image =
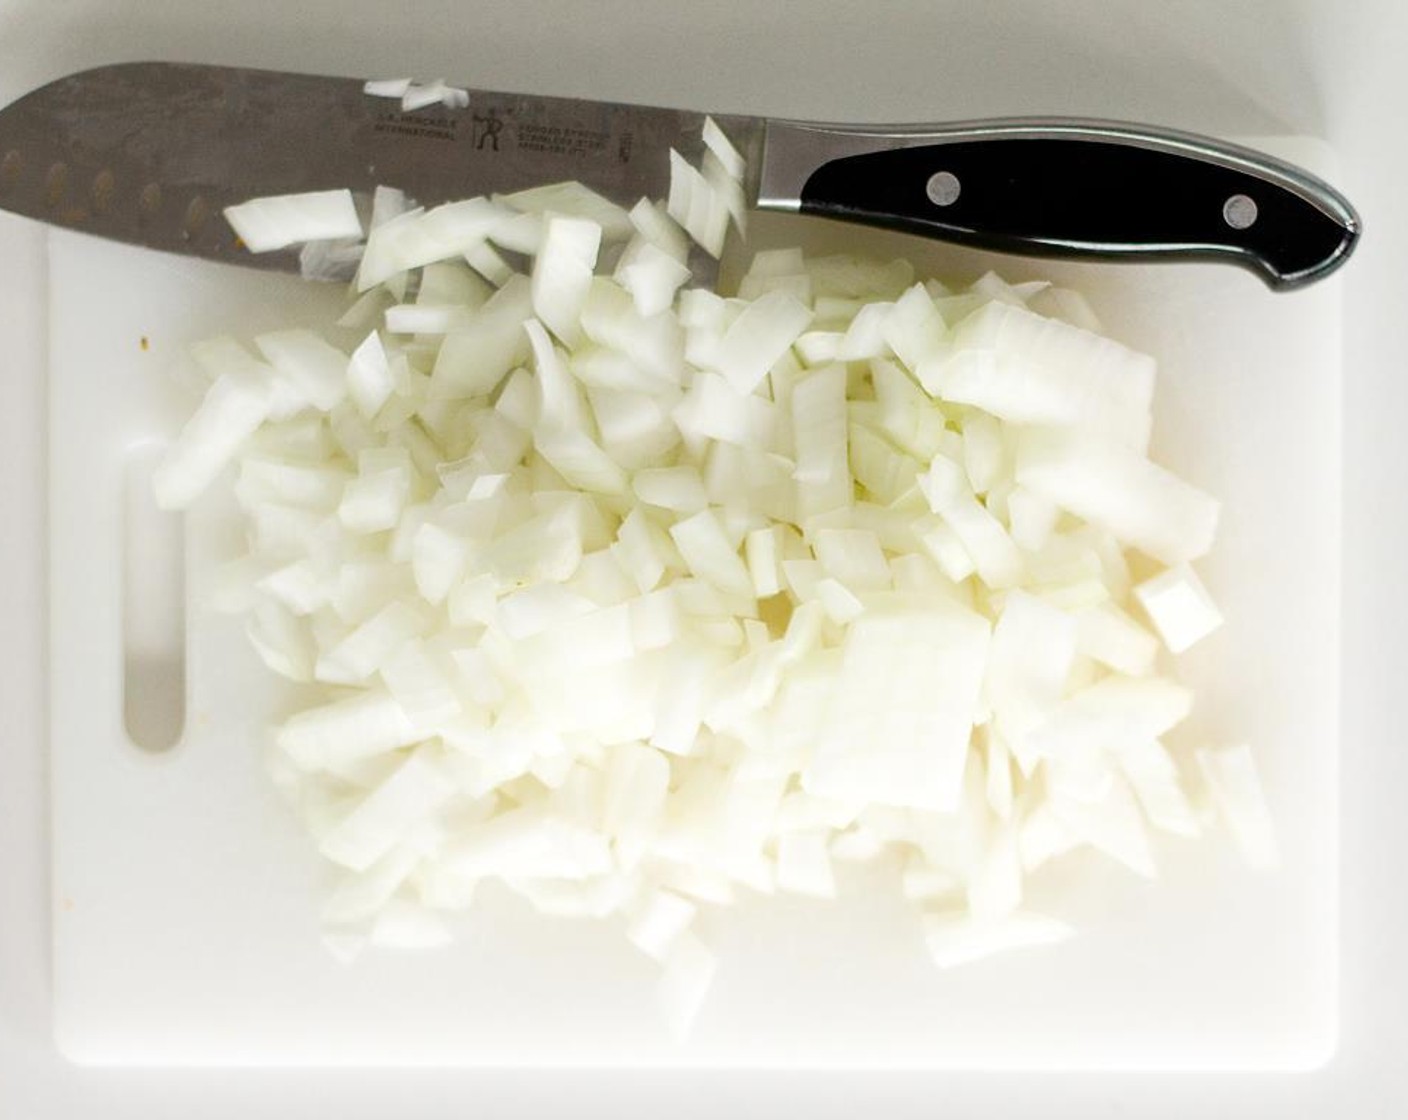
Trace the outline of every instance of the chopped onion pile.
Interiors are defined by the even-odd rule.
[[[421,85],[408,78],[368,80],[363,87],[365,95],[399,101],[403,112],[411,112],[434,105],[442,105],[448,108],[459,109],[467,108],[470,100],[467,90],[447,85],[442,78]]]
[[[323,691],[276,729],[272,773],[342,878],[326,902],[329,947],[349,957],[365,943],[427,947],[450,939],[445,916],[469,908],[480,882],[498,879],[547,914],[617,919],[632,944],[662,965],[660,995],[670,1026],[682,1035],[702,1002],[716,964],[694,918],[748,891],[834,897],[837,863],[896,855],[940,967],[1067,937],[1068,925],[1027,905],[1027,883],[1062,853],[1090,847],[1146,877],[1156,874],[1149,830],[1195,837],[1214,804],[1252,864],[1275,861],[1269,818],[1248,750],[1200,751],[1192,768],[1162,745],[1193,704],[1160,650],[1182,651],[1221,621],[1189,563],[1209,549],[1219,510],[1215,500],[1146,458],[1155,364],[1101,334],[1079,294],[987,275],[963,291],[914,278],[908,263],[760,251],[734,298],[688,287],[688,238],[716,255],[740,210],[742,159],[712,123],[701,169],[678,158],[669,201],[623,210],[576,183],[422,210],[380,195],[346,324],[363,332],[349,354],[307,329],[197,347],[212,386],[156,476],[161,503],[184,507],[233,462],[250,545],[221,582],[221,605],[247,613],[250,641],[275,673]],[[295,208],[270,243],[316,224]]]

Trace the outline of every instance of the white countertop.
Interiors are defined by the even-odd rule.
[[[33,285],[43,266],[43,240],[26,223],[0,215],[0,338],[5,339],[0,385],[0,641],[8,643],[0,681],[0,1118],[231,1118],[435,1116],[666,1115],[870,1115],[1240,1117],[1394,1116],[1404,1112],[1405,970],[1392,967],[1408,925],[1394,853],[1405,834],[1395,798],[1408,771],[1395,704],[1408,654],[1408,594],[1403,581],[1408,459],[1400,451],[1408,394],[1398,341],[1407,293],[1408,223],[1399,212],[1408,157],[1399,118],[1408,90],[1400,46],[1408,40],[1408,8],[1391,1],[1326,4],[1232,0],[1219,4],[928,2],[864,5],[826,0],[768,5],[484,0],[412,4],[416,19],[394,16],[390,4],[248,1],[234,8],[172,0],[73,0],[65,4],[0,0],[0,101],[64,72],[119,59],[170,58],[338,72],[413,72],[477,85],[820,118],[938,119],[1036,112],[1138,118],[1219,134],[1319,134],[1341,152],[1342,185],[1366,218],[1366,240],[1346,274],[1342,1018],[1341,1051],[1324,1070],[1306,1074],[867,1074],[364,1071],[125,1071],[70,1068],[49,1044],[45,737],[43,385],[5,372],[42,364],[44,327]]]

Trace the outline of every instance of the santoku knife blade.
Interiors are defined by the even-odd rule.
[[[699,153],[704,114],[691,111],[471,90],[467,108],[440,106],[403,113],[395,102],[365,94],[361,80],[187,64],[133,62],[85,71],[43,86],[0,112],[0,206],[22,215],[153,248],[278,270],[299,271],[297,251],[250,254],[238,243],[220,211],[250,197],[340,188],[367,195],[378,185],[396,186],[424,205],[574,179],[625,205],[667,194],[671,147],[693,161]],[[819,124],[717,114],[714,118],[749,161],[748,201],[762,209],[798,211],[1007,252],[1124,259],[1221,259],[1251,268],[1275,289],[1294,288],[1329,274],[1348,257],[1360,233],[1360,222],[1349,202],[1321,179],[1257,152],[1190,134],[1112,122],[1029,119],[899,127]]]

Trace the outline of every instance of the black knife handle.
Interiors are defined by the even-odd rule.
[[[1193,135],[1106,122],[1017,120],[966,124],[926,131],[768,122],[758,203],[763,208],[790,209],[1004,252],[1136,260],[1175,259],[1223,260],[1249,267],[1275,289],[1295,288],[1327,275],[1347,259],[1362,228],[1353,208],[1336,190],[1305,171],[1252,150]]]

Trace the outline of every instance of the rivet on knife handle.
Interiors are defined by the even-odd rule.
[[[1193,135],[1118,123],[1065,120],[1004,120],[933,128],[864,128],[769,121],[758,197],[760,208],[796,210],[1005,252],[1145,260],[1176,258],[1229,261],[1251,268],[1276,290],[1298,287],[1329,274],[1348,257],[1362,229],[1348,200],[1324,182],[1302,170],[1252,150]]]

